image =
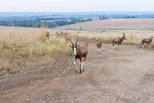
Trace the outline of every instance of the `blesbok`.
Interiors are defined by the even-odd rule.
[[[142,39],[142,50],[144,47],[145,42],[148,46],[149,44],[149,48],[150,50],[152,39],[153,41],[153,37],[149,37],[151,38],[146,38]]]
[[[49,33],[50,32],[46,31],[46,38],[49,39],[50,37]]]
[[[125,33],[123,33],[123,36],[121,38],[119,37],[112,40],[113,47],[114,47],[116,43],[119,47],[118,46],[117,51],[119,49],[121,44],[124,39],[127,40],[125,36]],[[116,51],[116,48],[113,48],[113,51],[115,49]]]
[[[65,45],[67,45],[69,41],[68,35],[65,39]]]
[[[101,53],[99,54],[101,54],[102,41],[101,39],[100,41],[98,41],[96,45],[97,47],[97,54]]]
[[[84,63],[86,59],[88,52],[88,42],[86,42],[83,46],[79,46],[79,44],[77,44],[79,39],[77,35],[77,39],[75,44],[74,44],[71,39],[71,37],[70,35],[69,41],[70,41],[72,45],[69,46],[72,48],[72,49],[74,53],[75,59],[74,63],[75,67],[76,74],[77,72],[78,74],[76,64],[76,60],[79,59],[80,61],[80,70],[79,74],[83,73],[81,72],[84,71]]]
[[[88,48],[88,41],[85,41],[84,46]]]

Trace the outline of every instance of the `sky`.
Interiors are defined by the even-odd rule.
[[[150,12],[154,12],[154,0],[0,0],[0,12],[87,12],[104,11],[139,11],[144,12],[148,11]]]

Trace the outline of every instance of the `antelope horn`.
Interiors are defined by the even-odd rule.
[[[123,32],[124,37],[125,35],[125,33]]]
[[[69,39],[69,40],[72,44],[73,45],[74,45],[72,41],[71,40],[71,35]]]
[[[77,43],[79,39],[77,34],[77,40],[75,44],[77,44]]]

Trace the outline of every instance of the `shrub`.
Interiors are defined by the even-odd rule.
[[[47,41],[46,40],[46,30],[44,29],[42,29],[38,39],[43,42]]]

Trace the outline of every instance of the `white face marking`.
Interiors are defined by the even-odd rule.
[[[74,45],[74,56],[76,56],[76,49]]]

